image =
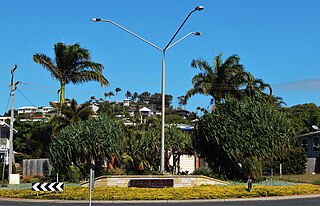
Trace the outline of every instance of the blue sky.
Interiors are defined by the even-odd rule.
[[[66,98],[76,98],[80,104],[93,96],[100,98],[104,97],[104,92],[113,91],[117,86],[122,89],[119,99],[123,98],[127,90],[140,93],[146,91],[153,93],[161,91],[161,52],[109,23],[95,23],[90,21],[94,16],[112,20],[133,31],[163,49],[189,12],[199,5],[205,6],[205,10],[193,14],[179,33],[177,39],[192,31],[199,31],[204,35],[200,37],[190,36],[166,52],[166,92],[174,96],[173,106],[177,106],[177,97],[183,95],[192,86],[191,79],[198,71],[190,66],[192,59],[202,58],[211,63],[214,56],[222,52],[224,59],[233,54],[238,54],[245,69],[271,85],[276,96],[281,96],[289,106],[313,102],[319,105],[320,83],[320,19],[319,15],[320,1],[316,0],[241,0],[164,0],[160,1],[140,0],[60,0],[50,1],[32,0],[24,1],[13,0],[0,2],[0,115],[8,109],[10,71],[14,64],[18,65],[15,75],[15,81],[22,81],[15,94],[15,108],[23,106],[48,106],[50,101],[57,100],[57,92],[59,85],[41,65],[35,64],[32,59],[33,53],[42,53],[54,58],[53,45],[58,42],[70,44],[78,43],[91,51],[92,60],[103,64],[105,68],[103,73],[112,84],[104,89],[99,83],[93,82],[80,85],[67,85],[66,90]],[[188,101],[187,109],[195,110],[197,106],[207,107],[211,98],[198,95]]]

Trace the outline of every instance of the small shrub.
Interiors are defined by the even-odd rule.
[[[79,183],[80,181],[80,169],[76,166],[73,165],[69,166],[68,170],[67,175],[69,182],[74,183]]]
[[[127,175],[137,175],[137,172],[132,170],[130,171],[129,172],[128,170]]]
[[[30,178],[25,178],[21,180],[21,183],[31,183]]]
[[[319,180],[315,180],[311,183],[315,185],[320,185],[320,180],[318,179]]]
[[[146,175],[161,175],[162,173],[160,171],[148,170],[146,171]]]
[[[7,181],[9,180],[3,180],[2,182],[2,186],[5,187],[7,186],[9,182]]]
[[[125,174],[125,170],[121,168],[113,168],[115,169],[111,169],[111,174],[114,175],[124,175]]]
[[[205,167],[203,168],[198,168],[191,174],[194,175],[203,175],[209,177],[215,177],[214,173],[209,167]]]
[[[242,166],[243,172],[246,178],[247,177],[251,177],[251,179],[255,180],[255,181],[260,179],[262,166],[261,161],[256,157],[247,157],[249,158],[245,158],[245,159]]]

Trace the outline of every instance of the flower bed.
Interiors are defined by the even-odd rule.
[[[248,192],[246,186],[218,186],[206,185],[195,187],[171,188],[163,188],[159,189],[151,188],[140,188],[106,187],[95,187],[93,193],[93,200],[174,200],[209,199],[241,198],[260,197],[281,196],[307,194],[320,194],[320,186],[305,184],[299,184],[301,185],[283,186],[266,186],[254,185],[252,192]],[[72,186],[66,186],[64,191],[60,193],[54,192],[41,192],[37,193],[30,190],[0,190],[0,197],[22,198],[43,199],[81,200],[89,200],[89,191],[88,187]]]

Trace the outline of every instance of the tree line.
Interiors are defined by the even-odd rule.
[[[315,104],[299,105],[289,108],[285,108],[281,97],[277,97],[272,94],[272,87],[261,79],[255,77],[249,72],[245,70],[238,55],[233,55],[224,60],[221,53],[213,58],[212,66],[205,59],[194,59],[191,63],[192,68],[199,69],[199,73],[192,78],[192,88],[187,91],[185,95],[178,97],[180,106],[185,105],[190,98],[196,94],[211,96],[212,109],[201,109],[202,116],[194,115],[192,119],[200,119],[194,123],[194,132],[184,132],[169,124],[165,129],[166,143],[165,147],[166,171],[179,173],[179,157],[183,154],[194,154],[195,152],[205,160],[216,175],[232,178],[243,178],[247,176],[258,177],[262,167],[273,167],[291,158],[297,159],[296,163],[287,166],[294,167],[291,172],[303,172],[306,159],[305,155],[297,146],[296,135],[310,131],[310,125],[317,125],[319,121],[319,109]],[[51,105],[58,111],[46,122],[37,123],[16,121],[14,126],[19,132],[16,136],[14,142],[16,150],[35,157],[49,157],[57,171],[66,173],[72,167],[77,167],[84,178],[93,162],[97,174],[150,174],[158,172],[160,159],[160,118],[156,116],[148,118],[147,122],[133,126],[126,126],[114,115],[116,110],[119,114],[124,112],[119,105],[112,106],[105,100],[98,111],[98,116],[94,116],[89,106],[96,98],[92,97],[88,102],[78,105],[76,100],[65,101],[65,85],[70,83],[77,84],[89,81],[99,81],[103,87],[110,83],[102,74],[103,66],[98,63],[92,62],[89,51],[76,44],[68,46],[62,43],[58,43],[54,46],[55,56],[54,60],[43,54],[36,53],[33,57],[34,61],[40,64],[51,73],[52,77],[60,82],[60,96],[59,103]],[[146,92],[140,94],[127,91],[126,97],[136,104],[154,104],[157,110],[161,103],[161,95],[157,93],[153,94]],[[173,125],[182,122],[191,124],[189,120],[174,115],[170,109],[173,97],[166,94],[167,122]],[[105,98],[113,96],[114,92],[105,92]],[[169,164],[170,156],[174,156],[174,165]],[[122,89],[116,88],[116,103],[118,93]]]

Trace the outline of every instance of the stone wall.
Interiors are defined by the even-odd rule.
[[[176,175],[172,176],[162,175],[142,176],[142,175],[127,176],[123,175],[125,176],[103,176],[96,178],[95,179],[95,186],[113,186],[124,187],[128,187],[130,179],[157,179],[166,178],[166,179],[170,178],[174,179],[174,187],[178,188],[179,187],[189,187],[198,186],[206,184],[213,185],[227,185],[228,183],[220,180],[199,175],[192,175],[182,176]],[[84,186],[88,186],[88,182],[86,182],[81,185]]]

